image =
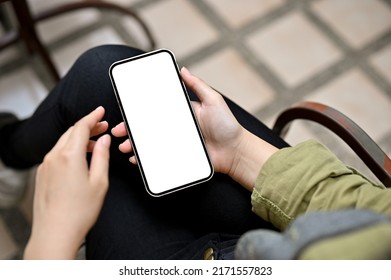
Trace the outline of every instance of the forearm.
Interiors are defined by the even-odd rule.
[[[292,219],[303,213],[322,210],[333,210],[345,208],[364,208],[391,216],[391,191],[376,185],[355,171],[347,167],[325,148],[314,141],[308,141],[295,147],[284,149],[272,156],[262,169],[257,179],[252,198],[254,212],[263,218],[271,222],[277,227],[282,229],[286,227]]]

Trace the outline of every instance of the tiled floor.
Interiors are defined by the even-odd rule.
[[[318,101],[332,106],[347,114],[370,134],[390,156],[391,152],[391,0],[132,0],[110,0],[116,3],[136,10],[150,27],[160,47],[171,48],[178,58],[180,65],[184,65],[270,126],[279,112],[293,103],[304,100]],[[85,50],[96,45],[112,43],[123,43],[146,49],[148,45],[145,37],[134,20],[116,13],[85,10],[40,24],[39,31],[61,73],[65,73],[76,58]],[[39,102],[46,95],[51,84],[38,59],[26,57],[24,48],[14,46],[0,53],[0,110],[11,110],[21,117],[30,115]],[[0,210],[0,259],[19,259],[28,236],[31,217],[31,199],[26,199],[20,206],[10,209]],[[311,138],[316,138],[328,146],[345,162],[358,168],[370,176],[369,172],[345,144],[324,129],[305,121],[296,121],[286,139],[292,144]],[[29,0],[33,13],[71,0]]]

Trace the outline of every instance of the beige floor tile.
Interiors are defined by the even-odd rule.
[[[112,28],[106,27],[108,28],[103,28],[90,33],[86,36],[78,40],[74,41],[70,44],[65,45],[60,49],[55,51],[53,54],[54,61],[61,75],[64,75],[69,69],[80,55],[87,50],[93,47],[105,44],[124,44],[123,40],[119,36]]]
[[[11,46],[5,49],[0,52],[0,66],[15,59],[20,55],[16,47]],[[1,33],[0,35],[1,37]]]
[[[171,49],[179,59],[196,51],[214,41],[218,38],[218,34],[213,28],[205,19],[201,13],[187,0],[165,0],[149,6],[141,11],[141,16],[145,19],[156,39],[158,46],[159,47]]]
[[[5,225],[1,217],[0,218],[0,260],[6,260],[11,258],[16,254],[18,249],[16,244],[12,238],[12,237]]]
[[[315,139],[322,143],[323,143],[323,139],[319,138],[318,135],[315,134],[308,129],[308,123],[307,121],[299,120],[295,120],[291,125],[288,131],[288,132],[284,138],[286,142],[293,146],[300,143],[310,139]]]
[[[288,86],[293,87],[297,85],[326,68],[338,60],[341,56],[341,52],[329,42],[318,29],[316,29],[300,12],[292,12],[292,13],[276,21],[266,28],[258,31],[251,35],[247,40],[248,45],[259,58],[267,64],[283,81]]]
[[[281,6],[285,3],[285,0],[240,0],[242,1],[234,0],[206,0],[209,6],[211,6],[225,21],[230,27],[235,28],[239,28],[253,20],[257,18],[261,17],[271,11]]]
[[[95,23],[100,20],[100,10],[92,8],[90,9],[84,9],[65,14],[42,22],[38,24],[38,31],[43,41],[47,43],[53,41],[71,33],[73,30],[77,30],[87,26]],[[74,2],[79,2],[82,0],[57,0],[53,1],[48,4],[47,1],[38,0],[34,0],[31,4],[33,12],[36,12],[47,9],[51,7],[55,7],[65,3]],[[122,6],[127,7],[138,1],[136,0],[108,0],[105,2],[111,2]],[[110,10],[103,10],[103,12],[113,12]],[[119,13],[117,14],[121,16],[123,14]]]
[[[307,125],[307,121],[299,120],[294,120],[290,125],[287,133],[283,138],[288,144],[292,146],[307,140],[310,139],[317,139],[317,135],[311,132]],[[271,129],[273,127],[278,116],[281,112],[277,112],[276,115],[273,116],[265,120],[262,120],[264,124],[265,124]]]
[[[37,105],[46,95],[47,91],[32,70],[28,66],[1,77],[0,82],[0,111],[10,111],[16,114],[18,117],[23,118],[31,115]]]
[[[97,22],[100,18],[100,10],[92,8],[90,9],[83,9],[64,14],[42,22],[38,24],[38,31],[43,41],[47,43],[51,42],[64,36],[75,30],[77,30]],[[80,2],[85,0],[54,0],[50,1],[40,0],[30,0],[30,2],[32,12],[36,13],[40,11],[59,6],[65,3]],[[136,0],[106,0],[106,2],[111,2],[126,7],[138,1]],[[111,10],[102,10],[105,12],[109,12]]]
[[[385,120],[391,120],[391,100],[375,86],[372,83],[360,70],[351,70],[323,87],[304,99],[319,102],[331,106],[345,114],[355,122],[371,136],[375,141],[379,140],[387,133],[391,131],[391,126],[390,122]]]
[[[230,49],[226,49],[210,57],[209,57],[197,64],[190,67],[190,70],[200,77],[212,86],[234,101],[248,111],[253,113],[267,104],[272,101],[274,97],[274,93],[270,87],[252,70],[234,50]]]
[[[30,8],[33,13],[41,12],[41,11],[49,9],[49,8],[58,7],[59,5],[77,2],[86,1],[84,0],[53,0],[49,1],[45,0],[30,0],[26,1],[29,3]],[[120,5],[124,6],[128,6],[133,4],[137,2],[143,1],[145,0],[105,0],[105,2],[109,2]]]
[[[9,46],[9,47],[0,51],[0,68],[1,66],[1,65],[6,63],[7,62],[12,60],[19,56],[17,49],[15,46]],[[5,35],[5,31],[3,29],[1,25],[0,26],[0,38]]]
[[[147,37],[145,32],[139,22],[137,21],[132,17],[126,16],[122,16],[121,23],[122,25],[125,29],[128,35],[133,39],[134,43],[132,46],[141,49],[145,51],[151,50],[151,46],[148,37]],[[144,21],[148,28],[150,28],[150,24]],[[156,36],[151,30],[153,38],[156,38]]]
[[[27,0],[28,6],[29,4],[30,11],[34,14],[38,13],[47,9],[50,9],[58,6],[63,4],[75,2],[80,2],[80,0],[53,0],[49,1],[41,0]]]
[[[49,1],[45,0],[27,0],[30,9],[33,14],[56,7],[63,4],[78,2],[82,1],[84,0],[53,0]]]
[[[374,68],[382,74],[388,81],[391,85],[391,45],[388,46],[377,53],[376,53],[370,58],[370,62]]]
[[[100,17],[99,11],[92,9],[87,10],[83,9],[83,10],[65,14],[43,22],[38,24],[37,29],[39,34],[41,38],[44,43],[48,43],[61,38],[69,34],[73,31],[77,31],[77,30],[92,24],[98,21]]]
[[[391,29],[391,10],[389,5],[379,0],[321,0],[313,2],[313,9],[327,24],[353,47],[358,48],[362,47]]]
[[[127,7],[138,2],[144,1],[142,0],[106,0],[106,2],[110,2],[116,4],[121,5],[125,7]]]

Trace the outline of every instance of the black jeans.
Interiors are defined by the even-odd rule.
[[[124,155],[118,151],[118,146],[124,139],[114,139],[112,144],[109,176],[110,186],[101,212],[97,222],[86,238],[87,258],[94,259],[166,259],[173,258],[184,259],[201,258],[205,246],[213,246],[217,252],[229,251],[234,245],[239,236],[248,230],[255,228],[271,228],[270,224],[262,220],[251,212],[250,193],[226,175],[216,174],[209,182],[159,198],[150,197],[145,190],[138,168],[128,162],[129,155]],[[0,139],[0,155],[5,164],[15,168],[26,168],[40,163],[62,134],[79,119],[100,105],[104,106],[106,110],[105,117],[111,128],[122,121],[108,74],[109,67],[113,62],[142,53],[142,51],[125,46],[106,45],[94,48],[81,55],[67,74],[50,93],[31,117],[4,129]],[[231,110],[238,120],[245,128],[279,148],[288,145],[263,124],[231,101],[226,99]],[[189,91],[190,99],[196,100],[195,95]]]

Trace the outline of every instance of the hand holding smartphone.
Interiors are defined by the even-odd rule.
[[[209,158],[203,138],[194,113],[192,109],[186,89],[181,79],[179,70],[172,52],[165,49],[161,49],[134,57],[116,62],[111,66],[109,72],[113,87],[138,164],[147,191],[154,196],[161,196],[209,180],[213,175],[213,167]]]

